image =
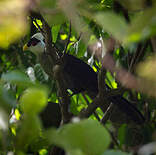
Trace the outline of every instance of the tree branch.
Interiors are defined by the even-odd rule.
[[[67,89],[66,91],[62,78],[63,80],[62,69],[61,67],[63,66],[57,65],[56,65],[53,70],[55,79],[56,79],[57,83],[58,90],[60,103],[61,104],[62,118],[62,122],[63,120],[62,124],[68,123],[70,120],[72,116],[69,111],[70,101],[70,97],[68,95]]]

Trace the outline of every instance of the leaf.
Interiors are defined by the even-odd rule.
[[[102,13],[97,13],[95,16],[95,18],[98,24],[100,24],[103,28],[104,30],[108,32],[116,38],[117,40],[122,41],[123,41],[127,33],[127,29],[128,25],[127,25],[125,20],[123,20],[125,19],[121,17],[112,12],[106,12]]]
[[[80,150],[78,149],[73,149],[75,150],[71,150],[66,154],[71,155],[87,155],[85,154]]]
[[[131,11],[136,11],[144,9],[145,5],[144,7],[145,3],[144,5],[145,1],[143,0],[118,0],[121,4],[122,5],[126,8]]]
[[[117,84],[115,80],[112,76],[110,72],[106,72],[106,77],[107,77],[106,81],[107,85],[111,88],[117,88]]]
[[[30,86],[34,85],[30,80],[26,74],[17,70],[13,70],[15,71],[11,71],[7,73],[3,74],[2,73],[1,81],[4,82],[9,82],[13,84],[16,84],[22,86]]]
[[[41,112],[42,109],[47,105],[47,101],[48,97],[47,92],[45,90],[40,88],[41,89],[37,88],[30,88],[26,90],[20,99],[20,102],[19,100],[22,109],[25,113],[26,114],[32,115]]]
[[[133,155],[131,153],[121,152],[123,151],[117,150],[109,150],[105,151],[102,155]]]
[[[61,10],[57,9],[56,8],[53,12],[48,14],[47,12],[44,16],[50,26],[53,26],[64,23],[66,19],[66,18],[64,14]]]
[[[31,146],[29,145],[35,143],[35,141],[39,136],[40,135],[41,123],[39,119],[36,115],[30,116],[26,115],[28,116],[25,116],[23,121],[21,122],[20,127],[16,135],[15,144],[16,151],[19,150],[26,150],[28,146]]]
[[[1,20],[0,25],[0,46],[4,48],[8,47],[10,43],[12,43],[13,42],[26,33],[27,28],[26,17],[26,8],[28,4],[29,3],[24,0],[16,0],[8,1],[10,0],[6,0],[4,1],[0,1],[0,16]]]
[[[78,57],[83,57],[86,50],[86,44],[83,44],[85,43],[81,40],[79,41],[77,47],[78,45],[78,53],[76,53]]]
[[[58,34],[60,30],[61,25],[55,25],[57,26],[53,26],[52,29],[52,39],[54,43],[56,42],[58,35]]]
[[[148,9],[145,11],[137,15],[132,19],[131,24],[131,26],[130,24],[127,30],[127,36],[124,41],[125,44],[126,42],[126,44],[130,42],[136,42],[142,39],[148,38],[151,34],[152,35],[156,34],[155,25],[156,27],[156,19],[155,21],[156,15],[156,7],[152,7],[154,8]]]
[[[41,0],[40,2],[40,6],[44,8],[46,7],[47,8],[52,8],[56,6],[56,0]]]
[[[119,128],[118,133],[118,138],[120,142],[120,145],[125,144],[126,144],[126,136],[127,130],[127,126],[128,125],[124,124]]]
[[[11,91],[9,91],[4,88],[0,86],[0,102],[1,100],[0,108],[4,108],[9,114],[11,111],[11,109],[16,107],[16,100],[14,96],[12,95]]]
[[[54,130],[47,132],[47,138],[49,139],[50,143],[55,144],[62,147],[68,152],[75,149],[77,150],[81,150],[83,153],[91,155],[98,155],[104,152],[108,146],[110,142],[110,136],[106,129],[98,122],[93,120],[83,120],[77,123],[65,125],[59,130],[58,131]]]

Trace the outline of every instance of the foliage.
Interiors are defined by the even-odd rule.
[[[113,155],[117,154],[122,155],[130,154],[136,151],[135,148],[140,149],[141,145],[149,143],[155,140],[156,114],[155,94],[156,86],[155,70],[156,66],[155,47],[156,41],[155,37],[156,31],[156,4],[154,0],[147,3],[145,0],[137,0],[133,1],[129,0],[72,0],[45,0],[35,1],[13,0],[1,0],[0,3],[0,99],[0,154],[9,154],[10,151],[15,154],[22,155],[29,153],[38,153],[41,155],[46,155],[55,145],[61,147],[70,155]],[[103,39],[104,43],[103,47],[107,48],[104,40],[114,37],[119,46],[114,49],[113,55],[117,66],[121,66],[139,77],[143,80],[142,86],[139,90],[134,88],[124,89],[123,96],[128,99],[136,103],[139,110],[144,114],[146,121],[144,125],[140,127],[135,125],[132,127],[125,124],[116,125],[108,120],[103,127],[93,113],[88,119],[82,120],[75,118],[76,122],[69,123],[59,128],[54,128],[46,129],[43,124],[40,114],[46,107],[48,102],[53,102],[58,103],[56,80],[50,80],[40,66],[36,62],[36,58],[34,54],[29,51],[23,53],[22,46],[29,40],[31,33],[31,21],[29,14],[31,10],[38,10],[38,8],[47,22],[51,26],[53,43],[60,51],[64,50],[70,33],[69,26],[70,20],[72,23],[72,28],[70,42],[67,48],[70,54],[82,59],[86,62],[90,59],[92,66],[95,71],[99,71],[101,64],[97,59],[91,59],[94,57],[89,52],[90,46],[98,41]],[[70,111],[73,115],[77,115],[92,102],[88,95],[77,94],[71,97]],[[118,88],[121,84],[116,79],[116,73],[113,74],[107,69],[105,81],[111,88]],[[97,107],[96,113],[100,119],[103,117],[104,113]],[[129,20],[124,12],[128,13]],[[96,48],[91,48],[96,53]],[[41,25],[41,20],[37,22]],[[137,51],[142,51],[138,55]],[[116,8],[116,4],[120,5]],[[121,119],[118,115],[117,119]],[[37,31],[40,30],[36,27]]]

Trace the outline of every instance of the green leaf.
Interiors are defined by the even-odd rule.
[[[85,154],[80,150],[78,149],[73,149],[75,150],[71,150],[66,154],[71,155],[87,155]]]
[[[26,74],[22,72],[15,70],[16,71],[7,72],[9,73],[2,74],[1,81],[4,82],[9,82],[13,84],[16,84],[22,86],[30,86],[34,85],[30,80]]]
[[[121,4],[123,7],[124,5],[124,9],[125,8],[129,11],[138,11],[138,13],[140,9],[140,11],[143,10],[145,7],[145,1],[141,0],[118,0]]]
[[[52,39],[54,43],[56,42],[58,35],[58,34],[60,30],[61,25],[55,25],[57,26],[53,26],[52,29]]]
[[[95,16],[95,18],[98,24],[100,24],[103,28],[104,30],[108,32],[116,38],[117,40],[122,41],[123,41],[127,33],[127,29],[128,25],[127,25],[125,20],[123,20],[125,19],[121,17],[112,12],[107,12],[103,13],[97,13]]]
[[[41,0],[40,2],[40,6],[44,8],[47,7],[45,8],[49,7],[47,8],[52,8],[56,6],[56,0]]]
[[[153,9],[148,9],[145,11],[137,15],[132,19],[131,24],[131,26],[130,24],[127,30],[127,36],[124,41],[125,44],[126,42],[126,44],[130,42],[136,42],[142,39],[144,39],[150,36],[151,35],[152,35],[156,34],[156,28],[155,30],[156,24],[156,19],[155,21],[156,15],[156,7],[151,8]]]
[[[127,130],[127,126],[128,125],[124,124],[119,128],[118,133],[118,138],[120,142],[120,145],[125,144],[126,144],[126,136]]]
[[[109,150],[105,151],[102,155],[133,155],[131,153],[121,152],[123,151],[117,150]]]
[[[57,9],[55,9],[52,14],[48,14],[48,13],[44,15],[46,16],[44,16],[50,26],[53,26],[64,23],[66,19],[65,15],[61,10]]]
[[[44,89],[38,88],[30,88],[26,90],[20,99],[20,104],[22,109],[25,113],[30,115],[39,113],[47,104],[47,101],[48,97],[47,93]]]
[[[4,88],[0,86],[0,100],[1,102],[0,107],[3,108],[9,113],[11,112],[11,109],[16,107],[16,100],[12,93],[10,92],[12,91],[9,91]]]
[[[18,129],[15,141],[15,145],[16,151],[19,150],[26,150],[29,145],[34,143],[37,138],[39,137],[41,128],[41,123],[39,119],[36,115],[31,116],[25,115],[24,118],[25,119],[21,122],[19,130]]]
[[[78,51],[77,56],[79,57],[83,57],[85,53],[86,49],[86,44],[84,44],[84,43],[81,39],[78,43]]]
[[[54,130],[48,132],[47,134],[48,136],[47,137],[50,141],[50,143],[52,143],[62,147],[68,152],[71,150],[77,149],[82,151],[83,153],[91,155],[98,155],[104,152],[108,146],[110,142],[110,136],[106,129],[98,122],[93,120],[83,120],[79,122],[71,124],[65,125],[58,131]]]

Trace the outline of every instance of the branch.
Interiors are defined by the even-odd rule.
[[[151,38],[152,47],[155,54],[156,54],[156,37],[155,36]]]
[[[120,13],[120,11],[123,13],[124,17],[128,23],[130,23],[130,19],[128,14],[128,10],[123,7],[119,2],[115,1],[114,0],[114,4],[113,8],[114,6],[114,11],[118,13]]]
[[[100,121],[100,119],[97,113],[96,112],[95,110],[93,113],[97,120]],[[82,93],[82,95],[89,106],[89,102],[84,93]]]
[[[62,121],[63,125],[64,124],[69,122],[72,116],[69,111],[70,99],[70,97],[69,97],[66,89],[65,88],[64,83],[62,79],[63,79],[62,68],[62,66],[58,65],[56,65],[53,69],[54,74],[54,78],[56,79],[58,91],[60,103],[61,104],[62,118],[63,123]]]
[[[93,112],[94,114],[94,112],[98,106],[99,101],[100,102],[98,97],[97,97],[95,98],[94,98],[93,102],[90,104],[89,104],[87,108],[82,110],[81,111],[78,116],[78,117],[83,118],[88,118]]]
[[[103,58],[100,51],[96,51],[95,54],[96,58],[102,63],[102,67],[106,69],[112,73],[110,74],[114,74],[115,73],[116,77],[115,75],[116,80],[122,84],[122,86],[128,89],[135,89],[137,91],[148,94],[150,96],[156,97],[156,86],[149,81],[143,78],[140,78],[132,74],[128,71],[121,67],[117,67],[116,64],[116,63],[113,57],[110,53],[111,49],[115,46],[115,42],[111,40],[113,39],[111,38],[108,43],[109,46],[108,46],[106,54],[105,54]],[[91,51],[89,52],[95,52],[93,51],[89,50]],[[145,47],[146,48],[147,44]]]
[[[102,123],[100,124],[105,124],[106,122],[109,118],[111,114],[113,107],[113,103],[111,103],[104,114],[100,122]]]
[[[56,81],[58,90],[60,105],[61,105],[62,119],[62,124],[67,123],[69,122],[72,116],[69,112],[69,109],[70,99],[66,90],[62,79],[64,79],[64,76],[62,74],[62,66],[60,65],[56,65],[58,57],[57,53],[58,53],[57,49],[53,46],[52,45],[51,27],[50,27],[46,21],[42,16],[40,13],[38,13],[31,11],[30,13],[31,17],[41,20],[41,21],[43,25],[43,29],[42,33],[45,39],[45,51],[44,55],[48,60],[48,55],[51,59],[49,66],[50,68],[51,66],[51,70],[50,79],[53,74]],[[55,145],[51,152],[49,152],[50,154],[57,155],[61,151],[60,147],[59,150]]]
[[[145,44],[139,43],[136,51],[135,54],[134,54],[132,59],[130,63],[129,70],[129,71],[133,71],[134,69],[134,68],[144,54],[146,49],[147,49],[149,42],[148,40]]]

